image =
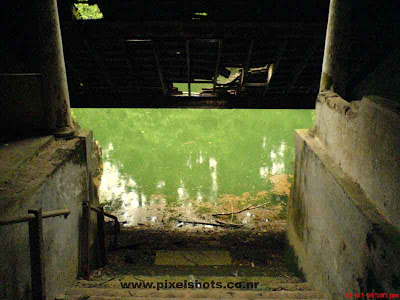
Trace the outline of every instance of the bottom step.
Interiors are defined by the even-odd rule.
[[[131,300],[138,300],[187,299],[207,300],[214,299],[219,299],[223,300],[228,299],[256,299],[260,300],[285,299],[325,299],[322,295],[314,291],[224,291],[216,289],[202,290],[162,290],[158,291],[150,290],[143,290],[99,288],[72,288],[67,291],[67,295],[63,298],[66,300]]]

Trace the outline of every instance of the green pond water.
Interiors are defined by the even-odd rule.
[[[100,188],[100,199],[109,210],[140,207],[159,201],[161,194],[169,205],[178,205],[193,198],[199,201],[215,201],[220,195],[229,194],[238,196],[248,193],[255,195],[262,191],[271,191],[273,184],[272,178],[278,174],[293,174],[294,146],[294,129],[311,128],[314,116],[314,110],[240,110],[178,109],[73,109],[73,114],[83,128],[92,129],[96,140],[100,143],[103,151],[103,175]]]

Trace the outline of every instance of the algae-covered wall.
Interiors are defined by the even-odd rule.
[[[322,93],[318,98],[315,127],[311,130],[297,130],[295,136],[295,171],[292,195],[288,205],[288,237],[297,254],[300,266],[316,288],[328,293],[331,299],[343,299],[347,293],[366,292],[378,292],[395,293],[400,291],[400,227],[397,218],[400,200],[398,192],[398,181],[400,169],[398,165],[400,151],[398,135],[399,121],[397,109],[381,99],[366,99],[350,104],[333,93]]]

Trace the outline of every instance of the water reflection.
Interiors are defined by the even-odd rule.
[[[202,155],[202,151],[201,150],[197,159],[196,158],[196,163],[201,164],[204,162],[204,159]]]
[[[262,166],[259,167],[259,174],[262,179],[267,179],[271,175],[282,174],[286,173],[285,155],[286,153],[286,141],[282,140],[276,150],[272,149],[267,154],[267,162],[263,162]],[[266,137],[263,137],[262,149],[266,149]]]
[[[266,179],[268,176],[269,172],[269,168],[267,167],[260,167],[259,172],[261,178]]]
[[[181,182],[181,186],[177,189],[178,195],[179,200],[187,200],[189,199],[189,195],[185,188],[183,181],[182,179]]]
[[[263,138],[262,144],[262,148],[265,149],[267,144],[265,143],[267,143],[267,139],[265,135]]]
[[[215,200],[218,192],[217,175],[217,160],[213,157],[212,156],[209,160],[209,166],[211,174],[212,183],[211,190],[211,197],[210,195],[211,200]]]
[[[165,187],[165,181],[159,181],[157,184],[157,188],[159,189],[163,189],[161,188]]]
[[[193,202],[214,203],[221,197],[228,194],[240,196],[247,193],[254,198],[257,193],[272,190],[276,183],[272,182],[281,174],[292,174],[293,168],[294,148],[293,144],[294,128],[311,128],[313,111],[307,110],[158,110],[110,109],[74,109],[73,113],[78,119],[82,127],[93,129],[95,137],[103,148],[103,175],[99,191],[100,199],[111,210],[123,210],[126,217],[136,224],[146,220],[152,222],[160,221],[161,217],[156,211],[166,206],[179,206]],[[145,211],[150,204],[158,208],[151,214]]]

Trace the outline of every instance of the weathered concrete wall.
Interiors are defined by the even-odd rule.
[[[296,130],[295,141],[296,152],[294,185],[288,208],[288,238],[298,257],[300,266],[316,288],[328,293],[331,299],[344,299],[346,293],[365,292],[400,292],[400,226],[395,216],[398,212],[400,200],[398,193],[398,159],[400,151],[399,142],[395,137],[398,132],[398,119],[394,118],[396,110],[382,105],[382,99],[376,101],[367,99],[350,104],[332,94],[319,96],[315,127],[311,130]]]
[[[99,163],[97,155],[96,150],[94,146],[95,141],[93,138],[93,131],[83,129],[79,132],[78,136],[83,139],[85,143],[87,163],[86,165],[87,177],[87,182],[88,200],[92,206],[99,207],[99,199],[96,186],[94,182],[97,171],[99,167]],[[89,263],[91,269],[96,268],[101,263],[100,258],[98,255],[98,243],[97,230],[93,230],[93,229],[97,228],[97,215],[95,211],[90,211],[90,222],[89,226],[92,230],[90,230],[89,235],[89,257],[90,255]],[[81,236],[83,233],[81,231]]]
[[[38,146],[37,142],[33,147],[38,147],[30,157],[25,157],[23,162],[15,168],[8,168],[2,171],[0,178],[0,190],[1,208],[0,217],[4,219],[12,216],[27,215],[28,209],[41,208],[45,211],[69,208],[72,212],[66,220],[62,217],[43,219],[46,284],[47,297],[54,297],[75,281],[78,275],[79,267],[80,237],[79,232],[82,210],[82,201],[89,201],[88,184],[88,174],[86,148],[86,142],[84,138],[75,138],[68,141],[50,139]],[[21,223],[12,225],[0,226],[0,234],[3,242],[0,254],[0,299],[30,299],[30,262],[28,228],[28,223]],[[6,157],[0,155],[1,160],[11,159],[14,153],[16,160],[21,159],[21,150],[24,154],[33,143],[27,143],[7,152]],[[9,148],[13,144],[2,144],[0,148],[0,154]]]
[[[316,117],[315,126],[313,130],[315,135],[325,147],[328,153],[355,182],[360,185],[366,194],[386,217],[400,229],[400,197],[399,193],[400,173],[400,106],[388,100],[374,96],[365,97],[360,101],[349,103],[332,93],[323,93],[318,96],[316,107]]]

